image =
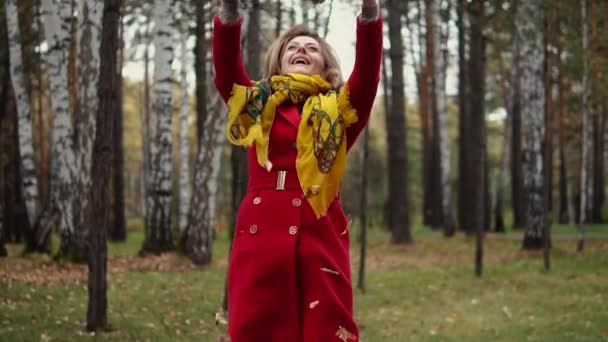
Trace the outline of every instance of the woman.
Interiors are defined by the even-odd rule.
[[[249,178],[248,191],[239,210],[229,265],[228,284],[228,328],[231,341],[358,341],[358,330],[353,315],[353,298],[349,257],[349,237],[346,217],[338,200],[340,181],[344,168],[346,154],[368,121],[378,84],[382,49],[382,25],[377,0],[363,0],[362,12],[357,21],[357,37],[355,67],[348,81],[344,83],[336,56],[330,46],[313,31],[302,26],[296,26],[277,39],[267,55],[265,80],[253,83],[248,77],[242,64],[240,46],[241,19],[238,13],[239,0],[222,0],[218,15],[214,21],[214,40],[213,45],[216,87],[230,107],[227,128],[228,139],[234,144],[248,147]]]

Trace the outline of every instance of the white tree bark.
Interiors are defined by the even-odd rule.
[[[143,250],[157,253],[173,249],[171,229],[172,171],[172,98],[171,94],[173,81],[171,64],[173,59],[173,31],[171,27],[173,20],[173,5],[171,1],[161,0],[155,0],[153,14],[155,26],[153,36],[155,49],[154,66],[154,97],[152,113],[155,123],[155,131],[150,142],[151,152],[150,162],[151,170],[150,189],[147,194],[146,223],[146,239]]]
[[[41,4],[44,12],[44,17],[43,21],[48,50],[46,58],[50,88],[51,110],[53,117],[52,121],[51,156],[51,174],[50,187],[52,208],[59,211],[60,215],[59,229],[61,236],[61,245],[65,246],[75,241],[76,232],[73,223],[73,204],[72,200],[75,193],[76,167],[76,159],[73,142],[73,128],[70,115],[70,106],[67,75],[67,64],[70,39],[71,6],[69,2],[58,0],[42,0]]]
[[[545,104],[543,66],[544,59],[543,30],[542,22],[543,18],[542,0],[520,1],[517,12],[516,27],[521,49],[521,110],[524,146],[524,185],[527,198],[526,205],[526,231],[524,239],[524,247],[535,248],[542,248],[544,227],[546,223],[545,191],[543,165],[542,144],[545,132],[544,111]]]
[[[7,24],[10,55],[10,69],[12,84],[17,104],[18,126],[18,137],[20,156],[21,187],[26,206],[28,219],[31,227],[34,226],[38,213],[38,196],[36,170],[33,143],[32,114],[29,97],[25,82],[25,76],[23,70],[20,33],[18,23],[17,0],[6,0],[5,4]]]
[[[91,167],[93,144],[96,128],[95,118],[98,105],[97,89],[99,76],[101,22],[103,11],[103,2],[94,0],[80,0],[77,34],[78,50],[77,56],[78,84],[78,111],[76,121],[76,132],[78,179],[79,187],[75,205],[76,210],[75,214],[76,220],[75,224],[82,232],[84,215],[79,214],[85,212],[91,186]]]
[[[581,250],[584,242],[584,235],[583,224],[587,221],[588,208],[593,200],[592,176],[593,172],[593,131],[591,113],[589,106],[590,91],[589,78],[589,58],[588,19],[587,10],[588,12],[587,0],[581,0],[582,22],[583,73],[582,78],[582,131],[581,139],[582,151],[580,181],[580,197],[579,230],[579,250]]]
[[[441,14],[441,6],[442,0],[433,0],[432,4],[433,8],[434,39],[435,41],[433,45],[434,51],[434,64],[435,92],[437,104],[440,153],[439,159],[441,192],[442,196],[441,200],[443,224],[445,232],[452,232],[453,228],[451,196],[450,171],[450,145],[448,131],[448,118],[446,92],[446,72],[448,61],[447,41],[449,33],[448,29],[449,25],[442,26],[443,18]]]
[[[219,172],[221,164],[221,159],[225,138],[224,129],[227,117],[221,114],[224,108],[220,97],[213,86],[208,93],[213,95],[213,99],[207,103],[210,103],[204,127],[207,129],[202,133],[195,169],[193,192],[189,223],[184,235],[186,253],[195,264],[206,264],[210,262],[212,257],[212,240],[217,199],[217,190],[219,182]]]
[[[179,192],[180,196],[179,207],[179,226],[180,234],[184,232],[187,226],[190,203],[190,193],[189,150],[188,128],[189,110],[189,99],[187,75],[189,68],[189,62],[187,45],[188,33],[188,28],[184,21],[181,32],[181,48],[180,52],[182,70],[181,68],[181,100],[179,117],[180,121],[180,165]]]

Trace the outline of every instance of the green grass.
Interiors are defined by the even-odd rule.
[[[605,226],[589,227],[590,238],[583,253],[576,253],[576,242],[568,227],[555,227],[551,271],[543,271],[541,253],[521,251],[521,231],[510,232],[504,236],[489,235],[485,241],[484,273],[482,278],[475,277],[473,272],[474,240],[458,235],[448,240],[421,226],[413,228],[415,243],[409,246],[391,246],[385,233],[378,230],[370,231],[365,293],[355,290],[355,310],[363,341],[608,341],[608,243]],[[220,234],[215,245],[214,263],[206,268],[195,268],[187,259],[174,254],[143,258],[135,257],[143,241],[143,233],[131,231],[127,243],[109,243],[108,309],[109,331],[90,336],[83,330],[86,313],[86,266],[54,262],[47,256],[18,257],[21,246],[9,245],[9,257],[0,259],[0,341],[90,340],[111,341],[217,341],[225,332],[225,326],[215,326],[215,314],[222,301],[228,244],[224,234]],[[358,246],[353,238],[353,277],[355,284],[358,276]]]

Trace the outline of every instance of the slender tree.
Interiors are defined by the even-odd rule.
[[[440,34],[435,23],[435,17],[439,15],[434,11],[434,0],[425,0],[424,3],[426,30],[425,64],[426,70],[425,74],[426,78],[425,87],[427,88],[428,100],[426,111],[426,131],[429,157],[426,161],[425,170],[424,169],[427,189],[425,191],[425,224],[429,225],[434,228],[438,228],[441,224],[442,220],[441,200],[442,196],[442,189],[440,185],[441,172],[440,161],[440,146],[439,125],[437,95],[437,78],[439,70],[439,38]]]
[[[368,166],[369,156],[369,126],[364,129],[363,146],[362,169],[361,180],[360,215],[360,254],[358,278],[358,288],[363,292],[365,292],[365,268],[367,249],[368,211],[367,209],[368,203],[367,194],[368,190],[368,174],[369,170]]]
[[[23,71],[21,45],[21,37],[18,24],[17,5],[16,0],[6,0],[5,5],[10,52],[11,76],[14,94],[17,101],[18,125],[18,135],[20,159],[21,185],[21,191],[24,197],[30,227],[33,227],[38,214],[39,207],[37,177],[33,144],[32,115],[29,96],[25,81],[26,77]]]
[[[182,236],[182,244],[186,255],[196,264],[203,265],[212,261],[212,245],[213,229],[215,225],[215,212],[218,200],[217,196],[222,153],[225,140],[224,130],[227,117],[222,112],[223,104],[218,92],[213,93],[214,98],[207,110],[208,114],[205,124],[206,129],[200,142],[197,159],[195,167],[193,192],[189,215],[188,223]]]
[[[435,97],[437,109],[437,128],[439,152],[439,157],[441,206],[441,223],[443,230],[444,236],[452,236],[455,232],[452,211],[452,190],[450,180],[450,172],[451,168],[450,157],[450,145],[448,130],[448,117],[446,87],[446,80],[448,60],[449,56],[448,51],[447,42],[449,38],[449,22],[451,7],[449,3],[442,15],[441,0],[433,0],[433,21],[435,29],[435,62],[436,66],[435,71]]]
[[[589,62],[589,47],[588,6],[588,0],[581,0],[582,44],[583,63],[582,86],[582,101],[581,105],[582,113],[582,128],[581,137],[582,153],[580,173],[580,197],[579,218],[578,222],[579,228],[579,238],[577,250],[581,252],[584,248],[585,238],[584,224],[587,223],[590,204],[593,200],[593,189],[591,176],[593,173],[593,155],[592,151],[593,137],[592,117],[590,105]]]
[[[145,239],[141,252],[160,253],[170,250],[174,248],[171,230],[171,219],[172,185],[171,181],[172,167],[172,99],[171,92],[173,80],[171,66],[173,59],[173,48],[171,27],[173,20],[173,12],[172,5],[169,1],[155,0],[154,5],[154,43],[155,47],[154,72],[154,96],[152,126],[155,130],[151,136],[150,145],[150,167],[151,171],[146,203],[146,228]]]
[[[405,108],[405,102],[403,74],[403,40],[401,31],[402,27],[401,16],[403,3],[399,0],[388,0],[387,4],[390,48],[389,52],[391,61],[391,108],[386,114],[386,119],[388,159],[388,180],[389,188],[387,208],[388,212],[388,227],[391,233],[391,242],[395,244],[411,243],[412,239],[409,227],[409,206],[407,194],[407,160],[406,137]]]
[[[86,229],[89,225],[80,208],[85,208],[88,204],[91,182],[91,164],[93,149],[93,140],[95,136],[96,112],[98,106],[97,89],[99,74],[100,53],[99,49],[100,43],[101,25],[103,6],[103,2],[92,0],[81,0],[79,4],[79,12],[77,32],[77,42],[78,46],[77,61],[77,97],[78,101],[76,113],[76,149],[78,173],[78,195],[74,197],[74,225],[79,231],[80,239],[85,240],[87,233]]]
[[[470,125],[468,134],[470,155],[469,164],[466,168],[471,180],[477,180],[470,183],[471,187],[468,194],[471,212],[466,214],[471,216],[466,222],[471,224],[471,228],[476,234],[475,274],[480,277],[483,271],[483,245],[484,223],[484,198],[486,155],[484,97],[480,95],[471,98],[470,107]],[[470,49],[469,74],[471,93],[476,94],[485,94],[485,47],[483,33],[483,26],[485,19],[483,0],[474,0],[469,4],[470,24]]]
[[[566,145],[565,102],[564,67],[561,61],[562,52],[561,41],[557,47],[557,62],[558,78],[557,82],[558,92],[559,130],[558,150],[559,160],[559,197],[558,222],[563,223],[567,222],[573,226],[574,224],[575,217],[568,176],[568,163],[566,159]]]
[[[189,97],[187,76],[189,67],[189,59],[187,45],[188,35],[188,26],[187,21],[182,18],[180,34],[181,38],[180,47],[181,77],[181,85],[180,87],[181,95],[179,115],[179,156],[180,160],[179,175],[179,209],[178,216],[179,216],[178,227],[181,235],[186,229],[188,218],[190,202],[189,202],[191,191],[190,178],[189,155],[190,148],[188,135],[189,127],[188,121],[189,117]],[[183,14],[187,13],[187,9],[183,9]]]
[[[120,0],[105,0],[103,11],[103,25],[100,52],[102,56],[100,64],[100,78],[98,84],[98,107],[96,117],[97,126],[94,143],[94,151],[92,161],[92,185],[89,194],[91,200],[85,208],[86,214],[91,216],[93,224],[87,237],[88,263],[88,300],[86,329],[91,332],[107,328],[107,249],[106,240],[111,209],[110,203],[111,199],[109,185],[111,180],[113,133],[115,98],[118,94],[117,62],[116,53],[118,46],[118,35],[120,19]]]
[[[512,120],[511,149],[511,201],[513,212],[513,226],[516,228],[521,228],[525,226],[525,201],[523,189],[523,168],[522,163],[523,159],[522,150],[522,121],[520,101],[521,95],[521,90],[519,86],[519,81],[520,75],[513,75],[517,80],[517,86],[511,90],[515,91],[512,105],[510,103]],[[514,0],[514,12],[516,17],[520,1]]]
[[[470,129],[469,124],[470,120],[469,107],[469,97],[468,62],[466,52],[467,39],[466,38],[467,28],[465,22],[465,17],[467,14],[465,0],[458,0],[457,7],[458,49],[458,99],[459,115],[458,132],[459,140],[458,149],[459,153],[458,164],[458,221],[459,229],[466,231],[468,235],[472,232],[469,220],[469,203],[468,193],[470,176],[467,172],[471,152],[468,147],[468,136]]]
[[[68,65],[66,61],[69,55],[71,18],[71,3],[62,1],[42,0],[42,7],[45,14],[44,23],[44,29],[49,52],[46,56],[49,77],[52,119],[52,134],[51,179],[50,183],[51,203],[46,210],[60,215],[59,227],[61,242],[58,256],[74,255],[69,251],[76,251],[78,247],[78,235],[73,218],[74,210],[73,206],[77,179],[77,157],[74,150],[73,129],[70,113],[70,94],[68,86]],[[44,213],[43,217],[51,217],[54,215]],[[44,231],[41,235],[47,235],[51,231]],[[47,230],[51,227],[44,224]]]
[[[519,94],[519,40],[515,30],[515,26],[513,26],[513,30],[511,46],[511,60],[508,79],[508,88],[503,81],[501,84],[505,98],[505,106],[507,110],[507,115],[505,119],[503,138],[503,148],[501,154],[500,166],[497,171],[496,183],[495,214],[495,232],[505,232],[505,227],[503,214],[504,202],[504,196],[507,180],[507,176],[506,172],[511,160],[512,148],[513,120],[517,94]],[[515,17],[517,5],[512,10],[513,17]],[[499,60],[501,70],[504,69],[502,60]],[[501,76],[507,73],[501,72]]]
[[[194,4],[196,25],[195,31],[194,64],[196,79],[196,87],[195,91],[196,95],[197,121],[197,141],[200,143],[202,135],[204,131],[204,125],[206,117],[207,102],[207,56],[208,58],[207,50],[208,42],[206,24],[208,21],[205,6],[206,1],[193,0]]]
[[[546,201],[546,191],[543,167],[544,167],[542,146],[544,141],[545,129],[544,111],[545,101],[543,67],[544,60],[543,35],[543,23],[544,13],[541,0],[523,1],[519,4],[516,17],[517,36],[521,43],[521,108],[524,143],[524,180],[526,199],[526,229],[523,241],[523,249],[541,249],[544,245],[544,239],[547,222]]]
[[[125,241],[127,238],[127,232],[125,212],[124,157],[123,138],[124,122],[123,99],[124,95],[123,86],[122,67],[124,62],[124,25],[123,21],[124,13],[124,2],[122,2],[119,31],[116,74],[115,73],[117,89],[116,92],[117,96],[114,99],[114,113],[115,117],[113,126],[114,130],[112,135],[113,145],[112,173],[113,191],[112,221],[109,232],[109,239],[113,241]]]

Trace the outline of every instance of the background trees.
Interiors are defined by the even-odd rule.
[[[601,15],[608,10],[606,1],[532,1],[388,0],[383,9],[386,40],[382,84],[369,126],[369,153],[366,158],[361,141],[352,148],[340,196],[355,231],[366,220],[371,231],[387,229],[394,243],[410,243],[423,226],[442,229],[448,237],[457,230],[469,236],[477,234],[479,270],[481,274],[483,238],[494,221],[496,230],[508,232],[522,228],[523,247],[536,249],[548,245],[546,229],[558,223],[579,223],[581,228],[606,221],[605,191],[608,24]],[[244,149],[227,147],[222,133],[226,109],[212,86],[210,34],[214,4],[210,1],[124,1],[117,41],[115,81],[118,89],[113,96],[114,133],[103,137],[113,145],[112,178],[105,183],[114,195],[104,198],[115,209],[109,217],[112,238],[124,239],[128,230],[147,232],[141,251],[156,253],[171,251],[175,243],[197,266],[213,261],[214,239],[230,230],[247,181]],[[6,0],[0,11],[0,203],[2,223],[0,246],[25,241],[27,251],[49,251],[83,260],[88,229],[102,226],[86,223],[87,190],[94,182],[91,152],[97,124],[100,53],[101,2],[97,1]],[[358,1],[334,0],[313,7],[310,1],[255,0],[243,2],[243,52],[251,78],[261,78],[261,65],[267,46],[287,27],[297,22],[307,22],[338,47],[355,24],[344,20],[344,13],[358,11]],[[369,170],[367,208],[360,206],[362,159]],[[58,231],[61,249],[48,245]],[[352,54],[352,45],[338,50]],[[102,210],[95,205],[93,217]]]

